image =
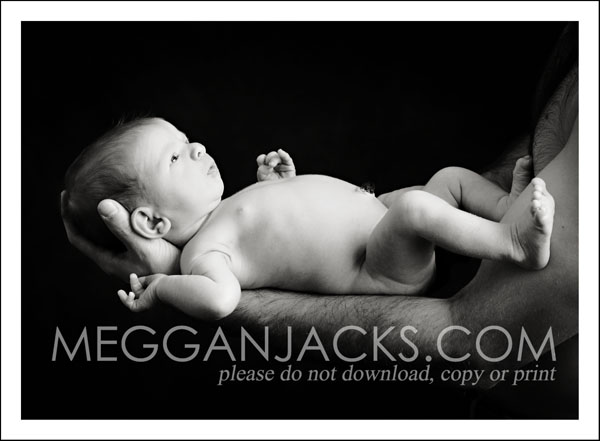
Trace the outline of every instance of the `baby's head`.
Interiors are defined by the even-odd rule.
[[[69,168],[66,175],[67,205],[66,214],[84,236],[96,244],[112,249],[118,249],[123,247],[106,227],[97,213],[97,204],[104,199],[115,199],[129,211],[132,229],[145,238],[164,238],[179,246],[184,245],[198,229],[206,218],[220,203],[223,192],[223,184],[217,166],[200,143],[192,143],[171,124],[160,118],[142,118],[116,126],[82,151]]]

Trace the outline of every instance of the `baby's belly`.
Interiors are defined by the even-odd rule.
[[[372,195],[349,183],[325,176],[308,175],[250,188],[239,194],[241,203],[237,205],[236,212],[243,231],[237,245],[240,260],[233,265],[243,288],[248,289],[267,287],[335,294],[352,292],[364,261],[367,243],[371,232],[388,209]]]

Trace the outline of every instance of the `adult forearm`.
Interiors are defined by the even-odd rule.
[[[550,342],[543,343],[551,327],[553,345],[557,345],[571,337],[577,332],[577,212],[577,138],[572,136],[566,148],[541,174],[557,202],[552,243],[552,255],[548,267],[541,271],[527,271],[510,264],[485,261],[475,279],[450,300],[399,296],[322,296],[263,290],[244,292],[240,304],[233,315],[224,323],[252,328],[268,326],[274,343],[286,344],[288,327],[292,328],[294,335],[309,333],[312,327],[316,329],[325,346],[333,344],[336,334],[345,326],[358,326],[367,333],[347,332],[337,343],[341,351],[372,353],[378,347],[375,332],[379,336],[389,328],[394,327],[381,342],[395,358],[402,351],[415,352],[406,340],[413,342],[419,352],[416,362],[429,360],[435,368],[451,359],[454,367],[460,367],[459,363],[478,368],[489,368],[491,358],[495,368],[508,368],[523,364],[538,356],[526,346],[523,329],[536,352],[542,353],[552,349]],[[532,195],[529,187],[513,205],[503,221],[513,221],[526,206]],[[403,339],[400,331],[407,326],[413,326],[416,332],[409,329]],[[304,344],[304,338],[292,340],[295,345]],[[519,347],[526,349],[519,357]],[[388,359],[380,355],[378,361]],[[444,353],[439,351],[438,341]]]
[[[266,326],[274,344],[286,345],[289,331],[293,334],[292,346],[298,351],[313,328],[329,354],[335,355],[337,351],[347,357],[362,357],[365,361],[396,362],[409,360],[414,363],[425,363],[427,355],[431,357],[431,362],[441,364],[445,361],[437,347],[438,338],[443,329],[451,325],[450,304],[447,300],[407,296],[339,295],[316,295],[270,290],[243,291],[241,301],[234,313],[222,322],[226,326],[243,326],[247,329],[262,332]],[[454,350],[451,340],[442,338],[441,345],[450,356]]]
[[[578,148],[577,123],[574,128],[565,147],[539,175],[545,180],[556,201],[550,261],[547,267],[540,271],[526,271],[512,265],[495,262],[484,261],[475,279],[452,299],[451,309],[453,319],[460,324],[467,323],[471,334],[462,336],[459,346],[459,352],[473,351],[477,344],[477,337],[487,329],[491,331],[479,340],[479,351],[498,361],[493,363],[496,369],[513,367],[538,359],[540,352],[553,351],[554,347],[574,336],[578,330]],[[529,187],[515,203],[502,221],[511,222],[517,216],[531,196]],[[480,357],[479,361],[482,367],[490,364]],[[528,340],[536,350],[531,350]]]

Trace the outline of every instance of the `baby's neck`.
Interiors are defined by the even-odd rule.
[[[173,235],[168,235],[164,237],[174,245],[182,249],[202,228],[216,210],[220,204],[211,211],[201,218],[195,221],[188,226],[177,230],[172,230]]]

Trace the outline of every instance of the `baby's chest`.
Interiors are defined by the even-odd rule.
[[[386,209],[374,196],[346,183],[339,185],[335,182],[331,185],[305,185],[273,186],[265,190],[247,194],[230,205],[222,218],[229,220],[236,231],[234,242],[242,249],[263,249],[274,250],[282,247],[290,251],[323,246],[334,243],[339,247],[341,242],[351,242],[355,239],[364,240],[365,233],[369,233],[375,225],[385,213]]]

